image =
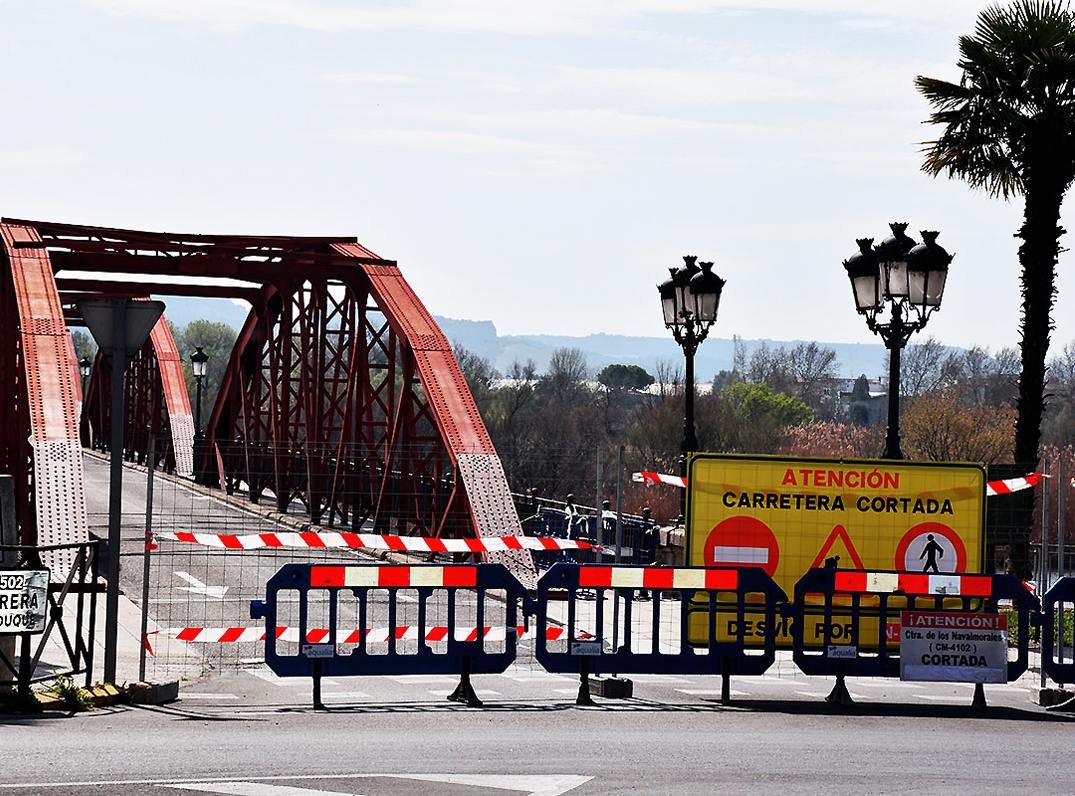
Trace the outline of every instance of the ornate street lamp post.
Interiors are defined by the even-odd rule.
[[[81,379],[81,385],[83,396],[83,401],[85,401],[86,382],[92,371],[93,363],[89,356],[83,356],[79,361],[78,366]]]
[[[925,327],[930,314],[940,306],[949,265],[953,257],[936,243],[938,232],[922,231],[923,243],[918,244],[905,233],[907,223],[891,223],[892,234],[874,248],[872,239],[858,239],[859,250],[843,263],[851,282],[857,312],[865,317],[869,329],[881,337],[890,353],[887,437],[882,459],[903,459],[899,438],[900,354],[913,333]]]
[[[197,346],[195,351],[190,356],[192,370],[196,383],[196,406],[194,444],[194,466],[196,479],[201,455],[203,436],[201,417],[202,391],[203,381],[207,374],[209,357],[203,350],[203,346]]]
[[[699,345],[707,336],[717,316],[720,298],[725,281],[712,272],[713,262],[697,263],[696,256],[684,256],[684,266],[670,269],[670,278],[658,286],[665,324],[683,350],[685,358],[685,403],[684,436],[681,444],[680,475],[686,480],[687,474],[688,453],[697,449],[694,416],[694,357]],[[684,489],[681,504],[681,519],[685,524],[686,514],[687,489]]]

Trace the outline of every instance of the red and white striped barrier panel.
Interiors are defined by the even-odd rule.
[[[587,567],[579,569],[579,588],[695,589],[719,589],[736,590],[738,581],[738,572],[734,569],[651,567]]]
[[[1024,477],[988,482],[986,486],[986,492],[987,496],[1007,494],[1036,486],[1041,478],[1050,477],[1040,473],[1032,473]],[[649,484],[664,483],[683,488],[687,487],[684,477],[648,472],[633,473],[632,478],[634,482]],[[1075,487],[1075,477],[1071,484]]]
[[[185,628],[173,628],[163,631],[176,640],[187,642],[228,643],[257,642],[265,640],[266,632],[263,628],[253,627],[210,628],[204,627],[189,627]],[[337,633],[336,644],[386,643],[392,635],[397,640],[418,640],[420,628],[413,626],[400,626],[393,629],[387,627],[367,629],[364,633],[356,628],[345,635]],[[447,640],[450,628],[444,626],[426,627],[423,640],[429,642],[441,642]],[[277,626],[275,630],[275,637],[278,641],[299,643],[299,628]],[[482,627],[482,640],[503,641],[508,637],[508,627]],[[478,627],[456,627],[455,632],[455,641],[478,641]],[[308,629],[305,641],[309,643],[323,643],[330,637],[329,629]],[[566,628],[549,626],[545,632],[545,640],[554,641],[560,639],[567,633]],[[532,637],[535,633],[522,626],[511,629],[519,638]]]
[[[339,566],[328,565],[310,567],[310,586],[333,588],[358,587],[375,587],[382,588],[422,586],[448,588],[473,588],[477,581],[477,567],[472,565],[456,565],[444,567],[395,565],[377,566]]]
[[[884,572],[873,573],[865,572],[844,572],[836,571],[835,576],[835,591],[877,593],[897,593],[966,596],[990,596],[992,592],[992,579],[987,576],[948,574],[902,573]]]
[[[538,551],[557,550],[602,549],[587,542],[542,537],[514,536],[471,538],[448,538],[321,532],[291,532],[237,535],[225,535],[179,532],[158,532],[153,535],[158,540],[171,540],[227,549],[246,550],[264,548],[359,548],[410,552],[478,553],[528,549]]]

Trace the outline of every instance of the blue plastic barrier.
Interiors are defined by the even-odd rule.
[[[1058,613],[1058,605],[1062,608],[1065,615],[1070,609],[1070,605],[1075,602],[1075,577],[1065,577],[1058,580],[1043,597],[1042,618],[1042,665],[1047,675],[1055,682],[1061,685],[1075,683],[1075,650],[1068,649],[1073,658],[1071,662],[1064,662],[1057,659],[1056,631],[1060,617]]]
[[[928,574],[915,572],[840,570],[810,569],[796,584],[792,615],[793,657],[798,668],[809,675],[835,675],[838,682],[828,701],[849,703],[851,699],[843,683],[843,676],[900,677],[899,624],[903,610],[973,613],[997,613],[1000,600],[1010,600],[1018,622],[1018,658],[1007,661],[1007,680],[1014,680],[1026,671],[1028,665],[1029,629],[1040,603],[1018,577],[1007,575]]]
[[[775,628],[780,607],[787,599],[784,592],[761,568],[649,567],[557,564],[538,581],[536,605],[538,628],[554,624],[549,615],[549,604],[566,605],[566,634],[556,640],[546,635],[537,637],[536,658],[549,672],[580,673],[579,703],[589,702],[588,676],[592,673],[723,674],[724,680],[723,699],[727,701],[730,674],[762,674],[775,660],[775,633],[768,631],[759,646],[751,628],[759,622],[769,629]],[[728,634],[726,621],[731,623],[734,632]],[[702,637],[692,644],[692,635]]]
[[[321,676],[428,674],[461,674],[460,687],[448,698],[480,706],[469,679],[471,673],[502,673],[514,660],[520,625],[520,607],[529,599],[525,590],[503,565],[486,563],[473,565],[354,565],[286,564],[266,583],[266,600],[251,601],[250,617],[266,620],[265,662],[278,675],[288,677],[303,676],[314,678],[314,704],[321,708],[320,683]]]

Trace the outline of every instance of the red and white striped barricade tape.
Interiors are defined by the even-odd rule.
[[[1049,477],[1048,475],[1039,473],[1031,473],[1026,476],[1017,478],[987,482],[986,491],[987,496],[1007,494],[1036,486],[1042,478]],[[639,472],[633,474],[631,479],[635,482],[649,484],[663,483],[685,488],[687,482],[683,477],[649,472]],[[1075,487],[1075,478],[1071,482]]]
[[[680,476],[671,475],[648,472],[639,472],[632,475],[632,482],[649,484],[664,483],[680,487],[686,487],[686,479]]]
[[[1042,478],[1051,477],[1041,473],[1032,473],[1026,476],[1012,479],[995,481],[987,483],[986,492],[988,496],[1007,494],[1036,486]]]
[[[158,532],[153,535],[157,540],[172,540],[226,549],[245,550],[264,548],[360,548],[406,552],[478,553],[523,550],[544,551],[602,549],[598,546],[580,541],[542,537],[514,536],[471,538],[445,538],[325,532],[288,532],[238,535],[177,532]]]
[[[167,629],[163,632],[179,641],[210,643],[245,643],[265,641],[267,631],[258,627],[232,627],[226,628],[188,627]],[[358,629],[337,635],[336,644],[386,643],[391,635],[397,640],[416,640],[419,636],[419,628],[415,626],[399,626],[393,629],[386,627],[366,629],[365,633]],[[441,642],[446,640],[451,629],[446,626],[426,627],[423,640],[429,642]],[[277,626],[275,630],[275,637],[278,641],[297,643],[299,639],[299,627]],[[505,627],[487,626],[482,629],[482,640],[501,641],[506,639],[509,630]],[[455,641],[478,641],[478,627],[455,627]],[[330,637],[329,629],[308,629],[305,641],[309,643],[323,643]],[[546,628],[545,636],[548,641],[558,640],[566,634],[566,628],[550,626]],[[513,630],[521,638],[534,636],[535,632],[520,625]]]

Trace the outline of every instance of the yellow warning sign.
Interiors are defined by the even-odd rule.
[[[707,454],[694,454],[689,465],[686,564],[701,566],[760,566],[793,598],[796,581],[812,567],[963,573],[981,571],[984,534],[986,473],[983,465],[871,460],[841,460]]]

